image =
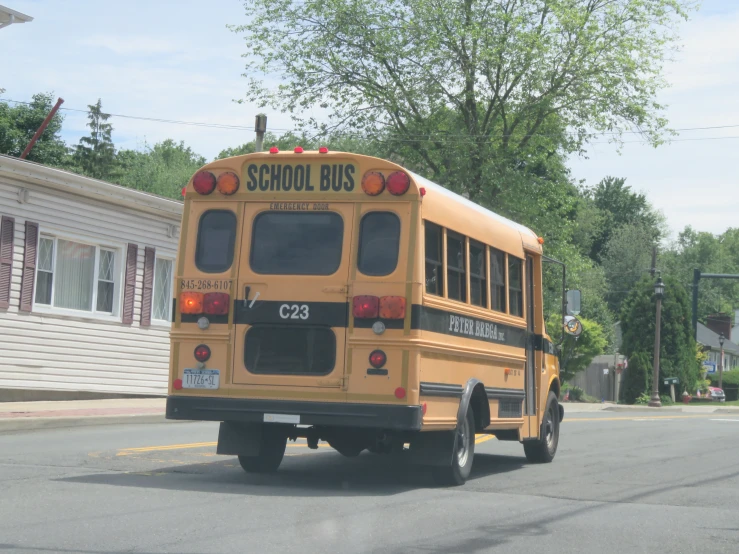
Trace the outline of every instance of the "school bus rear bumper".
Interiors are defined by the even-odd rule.
[[[371,404],[314,402],[260,399],[246,399],[168,396],[166,406],[166,418],[176,420],[258,422],[264,421],[265,414],[287,416],[299,416],[299,425],[308,425],[414,431],[420,430],[422,423],[422,406],[407,406]]]

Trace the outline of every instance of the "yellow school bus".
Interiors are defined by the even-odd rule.
[[[430,466],[437,483],[452,485],[464,484],[472,468],[476,434],[493,434],[500,440],[520,441],[530,462],[550,462],[556,453],[563,410],[559,404],[560,384],[557,348],[545,331],[542,289],[543,242],[535,233],[387,160],[344,152],[294,150],[281,153],[275,146],[268,151],[218,160],[201,167],[186,186],[174,294],[170,376],[166,412],[169,419],[220,422],[217,453],[237,456],[246,472],[275,472],[282,461],[287,441],[305,438],[312,449],[322,440],[348,458],[367,450],[375,454],[394,453],[414,463]],[[570,316],[565,331],[577,333],[577,322]]]

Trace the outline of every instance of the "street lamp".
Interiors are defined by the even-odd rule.
[[[656,300],[656,316],[655,333],[654,356],[653,367],[652,390],[652,395],[648,405],[651,407],[661,407],[661,402],[659,394],[659,367],[660,345],[661,323],[661,316],[662,300],[665,290],[665,286],[660,276],[655,284],[654,289]]]
[[[723,347],[725,338],[722,332],[719,337],[720,352],[719,369],[719,388],[723,389],[722,384],[722,379],[724,360],[724,354]]]

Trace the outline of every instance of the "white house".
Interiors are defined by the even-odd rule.
[[[174,266],[183,203],[14,158],[0,155],[0,400],[83,398],[102,394],[147,395],[166,394]]]

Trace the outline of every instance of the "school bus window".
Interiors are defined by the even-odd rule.
[[[358,268],[361,273],[370,276],[383,276],[391,274],[396,268],[398,259],[400,230],[400,220],[397,215],[391,212],[369,212],[361,219],[358,258]]]
[[[442,251],[442,239],[443,235],[441,227],[427,221],[424,223],[425,229],[425,281],[427,293],[439,296],[443,296],[443,274]]]
[[[244,349],[244,363],[249,372],[259,374],[325,375],[333,370],[335,363],[336,339],[334,332],[328,327],[306,326],[255,325],[247,331]]]
[[[199,222],[197,241],[195,255],[195,265],[201,271],[207,273],[221,273],[229,269],[233,262],[237,219],[233,212],[226,210],[210,210],[203,213]]]
[[[487,307],[487,271],[485,253],[485,245],[471,240],[469,248],[470,254],[470,293],[471,303],[478,306]]]
[[[460,235],[447,231],[447,269],[448,291],[448,298],[459,301],[466,302],[466,276],[465,253],[465,239]]]
[[[491,307],[493,310],[506,313],[506,293],[505,270],[505,254],[497,249],[490,248],[491,293]]]
[[[264,212],[257,215],[253,224],[250,265],[253,271],[261,274],[284,275],[330,275],[336,272],[341,262],[343,235],[343,219],[339,214],[331,212]]]
[[[522,317],[523,315],[522,278],[522,260],[509,255],[509,293],[510,311],[511,315]]]

